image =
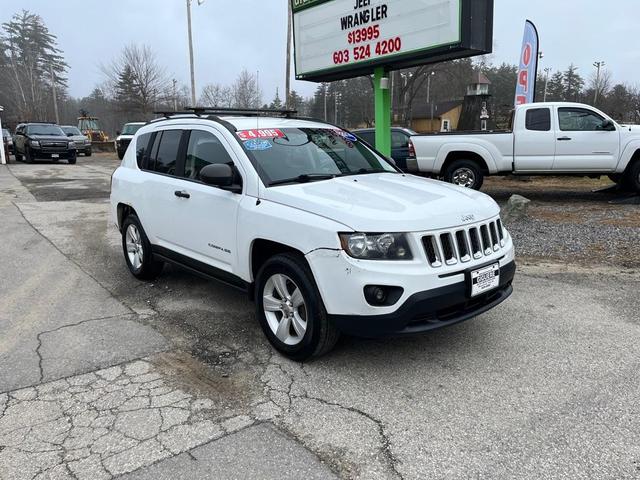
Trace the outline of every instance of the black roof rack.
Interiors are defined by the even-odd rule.
[[[294,117],[298,114],[296,110],[278,109],[256,109],[204,107],[184,107],[184,111],[165,111],[153,112],[156,114],[166,117],[170,117],[176,115],[216,115],[239,116],[259,117],[262,116],[274,116],[288,118]]]

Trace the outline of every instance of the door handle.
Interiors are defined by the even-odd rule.
[[[565,136],[566,137],[561,137],[556,140],[560,141],[571,141],[572,139],[572,138]]]
[[[190,194],[185,191],[175,191],[174,193],[176,197],[187,199],[191,198],[190,197]]]

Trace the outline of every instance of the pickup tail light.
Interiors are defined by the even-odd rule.
[[[409,139],[408,145],[409,153],[408,151],[408,156],[411,158],[416,158],[416,154],[414,145],[411,139]]]

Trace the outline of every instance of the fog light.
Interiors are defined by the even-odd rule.
[[[392,306],[399,300],[403,293],[403,289],[399,287],[377,286],[372,285],[364,287],[364,293],[366,301],[373,306]]]

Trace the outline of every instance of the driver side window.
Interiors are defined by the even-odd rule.
[[[558,108],[560,130],[565,131],[600,131],[604,118],[592,111],[578,108]]]
[[[192,130],[190,136],[184,170],[184,177],[193,180],[199,180],[200,171],[206,166],[213,164],[227,164],[232,166],[234,162],[227,151],[225,147],[217,137],[210,132],[199,130]]]

